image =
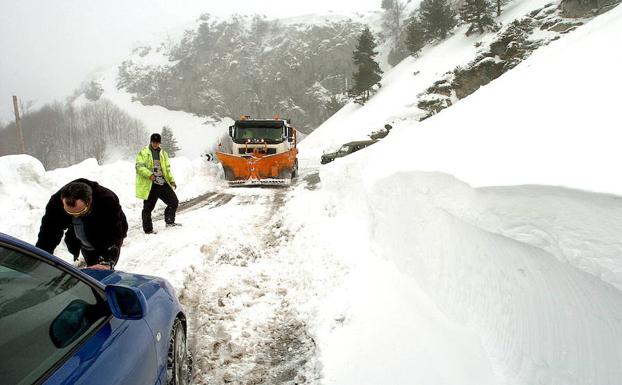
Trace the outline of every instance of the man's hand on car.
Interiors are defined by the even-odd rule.
[[[112,266],[111,265],[97,264],[95,265],[87,266],[88,269],[101,270],[112,270]]]

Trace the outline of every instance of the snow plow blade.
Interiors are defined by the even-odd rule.
[[[294,148],[289,151],[283,153],[272,155],[267,155],[254,153],[238,156],[222,152],[216,152],[216,155],[222,165],[227,182],[232,186],[273,185],[289,185],[293,176],[297,171],[296,157],[298,150]]]

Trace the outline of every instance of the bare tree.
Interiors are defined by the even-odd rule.
[[[383,21],[386,28],[390,31],[393,42],[396,47],[400,44],[400,38],[402,26],[402,21],[404,18],[404,10],[405,6],[403,2],[399,0],[391,0],[383,3],[383,9],[386,5]]]

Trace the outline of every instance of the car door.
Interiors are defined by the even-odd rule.
[[[102,288],[85,278],[84,274],[32,247],[2,239],[0,245],[0,378],[3,385],[21,384],[150,384],[157,384],[156,356],[153,335],[144,320],[128,321],[120,320],[111,316]]]

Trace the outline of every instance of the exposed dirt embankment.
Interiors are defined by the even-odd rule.
[[[436,82],[423,93],[419,95],[418,107],[425,112],[420,119],[421,121],[452,105],[457,101],[473,93],[482,86],[487,84],[518,65],[529,56],[538,48],[560,38],[560,36],[577,28],[595,16],[612,8],[620,0],[610,0],[604,5],[595,7],[584,5],[582,13],[577,10],[581,7],[573,7],[570,1],[563,3],[559,6],[551,4],[532,12],[524,18],[514,21],[502,29],[497,38],[472,61],[464,67],[458,67],[446,74],[443,79]]]

